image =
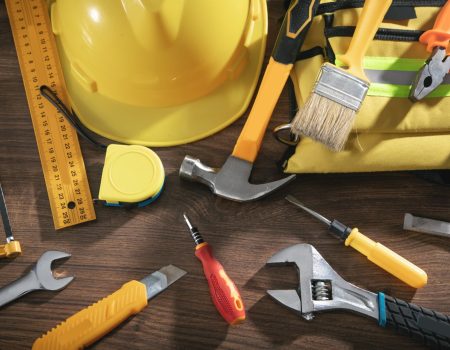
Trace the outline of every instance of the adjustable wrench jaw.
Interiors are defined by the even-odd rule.
[[[366,315],[374,318],[378,320],[379,315],[377,295],[348,283],[337,274],[313,246],[308,244],[299,244],[289,247],[278,252],[268,260],[267,265],[271,266],[282,265],[295,265],[299,274],[300,283],[297,290],[267,290],[268,294],[278,302],[296,312],[301,314],[307,320],[312,320],[314,312],[318,312],[336,309],[344,309]]]

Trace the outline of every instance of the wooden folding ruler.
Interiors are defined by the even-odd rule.
[[[48,85],[67,104],[68,100],[55,40],[53,35],[47,6],[45,0],[5,0],[25,89],[45,180],[55,227],[57,229],[96,219],[84,163],[76,132],[65,118],[47,101],[40,94],[39,89],[40,85]]]

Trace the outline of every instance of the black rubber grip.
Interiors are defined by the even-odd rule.
[[[396,329],[398,333],[409,336],[429,347],[435,349],[450,349],[450,317],[438,312],[412,304],[406,302],[386,295],[385,297],[386,313],[386,325]]]
[[[318,8],[320,0],[292,0],[285,16],[281,27],[271,56],[278,62],[285,64],[295,63],[297,54],[304,40],[313,18]]]

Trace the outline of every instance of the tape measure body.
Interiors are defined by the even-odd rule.
[[[39,89],[40,85],[47,85],[57,92],[58,96],[67,104],[68,100],[63,76],[47,10],[44,0],[5,0],[25,89],[50,203],[55,228],[59,229],[92,220],[96,218],[82,155],[76,132],[60,113],[40,95]]]

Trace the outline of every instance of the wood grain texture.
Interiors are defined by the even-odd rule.
[[[274,349],[305,349],[322,348],[345,349],[377,349],[420,348],[414,342],[391,331],[380,329],[373,320],[344,312],[323,313],[309,323],[266,297],[265,289],[296,287],[296,272],[288,268],[265,268],[265,261],[280,248],[303,242],[312,243],[344,279],[372,291],[384,291],[394,296],[450,315],[450,274],[447,267],[450,256],[450,240],[402,230],[403,213],[408,212],[444,220],[450,220],[450,188],[426,182],[410,173],[326,175],[302,175],[288,187],[263,200],[242,204],[217,198],[203,185],[179,181],[178,167],[186,154],[195,155],[210,166],[220,166],[231,152],[245,118],[241,119],[225,130],[205,140],[180,147],[157,149],[167,171],[166,189],[159,200],[147,208],[132,210],[96,207],[98,219],[94,222],[56,232],[53,225],[36,145],[3,0],[0,4],[0,173],[15,235],[23,247],[24,255],[12,261],[0,260],[1,285],[5,285],[23,274],[44,251],[52,249],[70,252],[74,256],[57,269],[76,275],[75,281],[61,292],[34,292],[0,310],[0,349],[28,349],[36,338],[77,311],[111,293],[131,279],[139,279],[164,265],[172,263],[188,271],[187,275],[151,302],[147,308],[94,345],[94,349]],[[409,259],[428,272],[429,284],[416,292],[381,270],[354,251],[346,248],[327,233],[322,224],[288,204],[283,197],[289,192],[325,215],[359,227],[362,231]],[[240,290],[248,312],[248,321],[236,327],[228,327],[214,309],[199,261],[194,257],[194,247],[180,215],[187,211],[211,245]],[[253,182],[272,180],[280,176],[275,164],[285,149],[268,134],[254,169]],[[92,192],[98,192],[104,154],[81,141]],[[270,18],[268,54],[273,46],[283,8],[282,1],[269,1]],[[288,94],[283,94],[270,124],[270,128],[288,120]]]

